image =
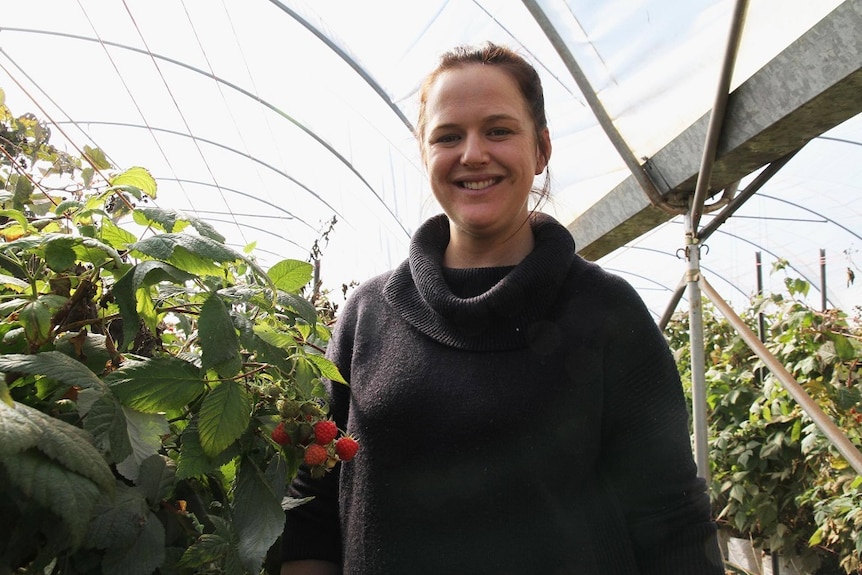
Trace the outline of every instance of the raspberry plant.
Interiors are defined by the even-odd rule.
[[[327,415],[322,377],[344,382],[336,368],[321,355],[330,334],[313,304],[301,294],[313,275],[310,263],[286,259],[263,271],[251,256],[232,250],[209,224],[187,214],[152,206],[157,190],[155,181],[143,167],[115,171],[100,150],[86,147],[81,158],[53,148],[48,127],[31,116],[12,116],[0,93],[0,373],[0,484],[0,572],[75,574],[94,573],[259,573],[283,526],[283,507],[300,503],[284,498],[285,490],[305,452],[299,444],[272,440],[278,424],[311,425]]]
[[[703,306],[710,459],[713,514],[728,534],[752,540],[761,549],[794,557],[813,573],[862,573],[862,480],[729,324],[708,303]],[[828,416],[862,449],[862,327],[862,317],[849,318],[842,310],[817,311],[804,301],[810,287],[803,279],[785,278],[786,293],[769,294],[755,298],[740,315],[754,332],[763,318],[766,345]],[[667,329],[684,383],[691,384],[688,318],[678,314]],[[778,261],[773,273],[786,271],[786,262]]]

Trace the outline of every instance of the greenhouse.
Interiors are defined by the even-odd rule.
[[[862,278],[857,282],[862,238],[862,0],[726,0],[433,0],[414,2],[127,0],[113,2],[34,0],[5,5],[0,26],[0,113],[2,117],[2,314],[0,458],[0,511],[12,520],[1,529],[0,573],[277,573],[276,539],[280,537],[286,486],[304,458],[294,435],[279,435],[292,418],[326,421],[324,381],[342,380],[324,353],[347,297],[362,284],[403,263],[422,224],[440,213],[416,133],[422,82],[447,49],[489,41],[510,47],[534,66],[541,78],[553,151],[547,167],[550,198],[538,208],[566,226],[579,255],[630,283],[669,342],[686,390],[695,465],[708,486],[728,573],[862,574]],[[287,403],[309,411],[288,417]],[[729,556],[738,543],[747,555]]]

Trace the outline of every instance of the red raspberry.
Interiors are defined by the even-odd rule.
[[[314,425],[314,441],[319,445],[326,445],[334,440],[338,433],[337,427],[334,421],[330,420],[321,420]]]
[[[308,465],[313,467],[314,466],[323,465],[328,459],[328,454],[326,450],[323,446],[316,444],[311,444],[306,449],[304,457],[304,462]]]
[[[283,445],[290,444],[291,440],[289,434],[285,430],[285,426],[283,420],[274,428],[271,434],[272,439],[279,445]]]
[[[335,445],[335,451],[341,461],[351,461],[359,449],[359,445],[356,439],[348,435],[340,438]]]

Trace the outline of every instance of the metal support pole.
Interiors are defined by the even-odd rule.
[[[822,410],[794,378],[779,360],[775,358],[746,324],[708,283],[705,278],[700,277],[700,286],[703,292],[727,319],[750,349],[759,357],[793,398],[808,415],[824,435],[835,447],[858,474],[862,475],[862,452],[851,442],[847,436]]]
[[[705,375],[704,328],[700,284],[700,242],[694,234],[686,233],[686,243],[687,272],[686,277],[689,308],[689,319],[692,391],[692,417],[694,441],[694,454],[699,476],[709,482],[710,478],[708,439],[707,409]],[[687,214],[686,220],[692,216]]]
[[[826,279],[826,250],[822,248],[820,250],[820,261],[819,259],[820,267],[821,291],[821,311],[825,312],[827,309],[827,295],[826,288],[827,290]]]

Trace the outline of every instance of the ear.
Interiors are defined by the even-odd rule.
[[[549,161],[551,155],[552,147],[550,138],[549,129],[545,127],[539,135],[539,140],[537,143],[537,157],[535,175],[541,174],[545,169]]]

